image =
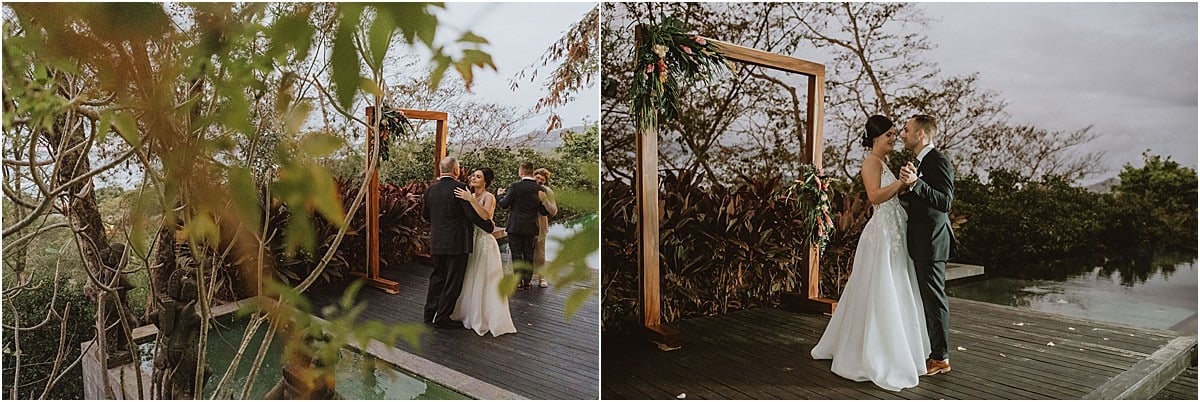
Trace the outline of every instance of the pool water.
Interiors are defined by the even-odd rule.
[[[461,394],[408,372],[390,363],[361,353],[352,349],[342,348],[335,372],[337,382],[336,389],[343,399],[384,399],[425,400],[470,399]],[[207,352],[209,364],[214,372],[204,390],[205,399],[212,398],[217,384],[229,368],[249,322],[248,318],[221,317],[214,321],[209,334]],[[261,399],[282,378],[281,357],[284,343],[277,333],[270,346],[253,383],[248,398]],[[238,399],[248,377],[254,358],[269,325],[265,323],[259,327],[234,373],[217,399]],[[142,369],[148,373],[153,369],[153,341],[139,345],[142,351]]]
[[[1130,279],[1128,274],[1098,267],[1062,278],[1046,279],[1026,279],[999,277],[961,284],[951,284],[947,290],[949,296],[991,303],[1031,309],[1036,311],[1059,314],[1086,319],[1118,323],[1138,327],[1170,330],[1193,334],[1197,334],[1197,280],[1196,259],[1178,262],[1168,269],[1158,269],[1143,273],[1135,280]]]
[[[553,261],[562,247],[562,240],[566,239],[584,229],[587,226],[577,223],[560,223],[551,224],[548,228],[546,250],[546,255],[547,261]],[[598,269],[600,265],[598,247],[597,250],[592,252],[587,256],[586,263],[589,268]]]

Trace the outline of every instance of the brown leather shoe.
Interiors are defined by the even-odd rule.
[[[951,371],[949,359],[942,360],[926,359],[926,367],[927,371],[925,375],[933,375],[941,373],[947,373]]]

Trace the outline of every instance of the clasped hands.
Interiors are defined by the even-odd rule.
[[[918,178],[917,170],[912,162],[908,162],[905,166],[901,167],[900,173],[898,178],[901,182],[905,183],[905,188],[910,188],[915,183]]]

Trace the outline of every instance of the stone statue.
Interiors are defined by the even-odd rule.
[[[170,276],[166,286],[166,295],[158,299],[161,308],[151,316],[160,333],[160,343],[154,359],[155,373],[155,383],[159,384],[159,393],[155,399],[198,399],[200,395],[192,395],[195,387],[196,370],[201,369],[196,354],[196,339],[199,333],[202,317],[197,308],[198,296],[197,272],[194,268],[180,266]],[[208,364],[203,364],[204,381],[208,380],[212,371]]]

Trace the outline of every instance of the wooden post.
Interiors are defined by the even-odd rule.
[[[809,122],[806,133],[804,156],[806,162],[812,164],[818,173],[822,170],[823,160],[823,110],[825,73],[823,65],[819,70],[808,76],[808,107]],[[808,256],[808,267],[806,301],[801,303],[799,307],[803,310],[817,313],[832,314],[836,307],[837,301],[821,297],[820,290],[820,255],[818,245],[810,245]]]
[[[367,183],[368,189],[366,212],[367,250],[368,262],[366,274],[354,273],[366,279],[368,284],[392,294],[399,294],[399,283],[380,277],[379,270],[379,182],[378,164],[376,168],[370,171]],[[374,129],[377,125],[375,118],[375,109],[372,105],[366,108],[367,125],[367,155],[366,162],[368,170],[372,164],[370,156],[377,136]]]
[[[656,127],[639,127],[636,140],[637,169],[636,190],[638,218],[638,240],[640,300],[642,323],[650,340],[658,344],[660,349],[673,350],[681,347],[679,332],[661,323],[661,283],[659,237],[658,161],[657,153],[658,147]],[[644,33],[644,27],[639,26],[636,34],[638,42]]]
[[[440,167],[439,163],[447,154],[446,144],[448,132],[445,118],[443,115],[443,118],[436,121],[435,145],[434,172],[434,177],[435,179],[441,176]]]

